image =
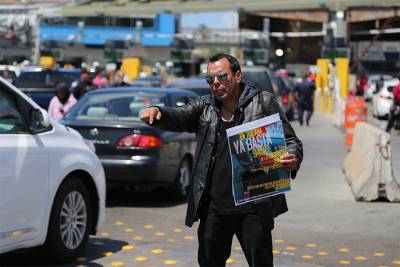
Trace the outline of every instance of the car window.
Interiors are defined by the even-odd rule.
[[[138,119],[140,112],[145,108],[149,106],[165,106],[165,95],[161,94],[118,93],[117,93],[106,93],[102,94],[95,94],[87,95],[65,115],[66,120],[133,120]]]
[[[79,74],[71,72],[47,71],[24,71],[23,73],[22,71],[18,80],[18,86],[22,88],[49,88],[54,89],[57,84],[62,83],[71,84],[75,80],[79,78]]]
[[[269,92],[273,94],[274,94],[274,90],[271,78],[267,70],[257,69],[253,70],[249,70],[243,69],[242,72],[242,79],[244,83],[250,84],[258,88]]]
[[[3,88],[0,88],[0,134],[22,133],[26,133],[26,128],[20,112],[18,111],[15,96]]]

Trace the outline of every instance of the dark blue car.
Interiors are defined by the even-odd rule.
[[[16,86],[29,96],[41,107],[47,110],[49,103],[51,99],[55,94],[57,85],[61,83],[66,83],[69,87],[73,81],[79,79],[80,71],[79,69],[65,69],[61,68],[57,69],[49,69],[38,67],[26,67],[22,68],[19,76],[17,80]]]

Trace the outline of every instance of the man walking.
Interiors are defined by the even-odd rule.
[[[304,111],[308,112],[307,113],[306,120],[306,125],[309,126],[311,118],[313,114],[313,96],[315,89],[315,87],[314,82],[310,81],[307,74],[303,74],[303,80],[299,83],[295,85],[295,87],[294,91],[296,95],[297,104],[298,118],[300,125],[303,125],[304,118]]]
[[[141,115],[141,120],[166,130],[195,132],[197,137],[197,145],[194,162],[192,179],[190,184],[186,220],[186,225],[190,227],[199,219],[198,238],[199,242],[198,261],[200,266],[225,266],[226,262],[230,255],[233,235],[237,236],[243,250],[249,266],[273,267],[272,241],[271,232],[274,225],[274,217],[287,211],[286,199],[283,194],[264,199],[255,203],[235,206],[232,193],[232,178],[230,157],[226,133],[226,129],[270,115],[279,113],[283,124],[288,153],[280,158],[282,165],[292,172],[290,177],[294,178],[302,160],[302,144],[295,134],[286,117],[273,95],[267,92],[241,82],[241,70],[237,59],[229,55],[223,54],[217,54],[209,59],[206,80],[210,84],[211,94],[197,98],[184,107],[175,108],[161,107],[150,107],[144,110]]]

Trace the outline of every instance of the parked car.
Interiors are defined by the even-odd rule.
[[[38,67],[26,67],[21,69],[20,74],[17,80],[17,87],[33,99],[41,107],[47,110],[51,98],[55,95],[56,91],[56,86],[61,83],[65,83],[70,86],[72,82],[79,79],[80,71],[79,69],[49,69]]]
[[[377,83],[381,78],[382,76],[383,80],[384,81],[388,81],[394,78],[390,75],[386,75],[372,74],[373,75],[368,75],[367,82],[365,86],[364,93],[364,100],[369,101],[371,100],[374,94],[378,92],[378,88],[376,88],[377,84]]]
[[[163,81],[161,76],[155,75],[156,76],[139,77],[128,83],[133,87],[159,87],[161,86]]]
[[[192,91],[201,96],[202,95],[206,95],[210,94],[210,85],[206,82],[205,78],[193,78],[189,79],[177,79],[173,80],[164,87],[169,88],[179,88],[188,90]]]
[[[105,181],[104,172],[101,163],[93,151],[78,132],[54,122],[50,122],[47,113],[22,92],[0,77],[0,156],[1,160],[0,185],[0,254],[22,248],[37,247],[39,251],[46,254],[48,258],[58,261],[72,260],[81,255],[90,234],[95,234],[98,228],[105,219]]]
[[[195,136],[188,133],[177,133],[167,132],[148,125],[140,121],[139,114],[144,108],[152,105],[178,107],[187,104],[189,100],[196,97],[195,93],[185,90],[161,88],[124,88],[106,88],[89,92],[65,115],[61,122],[79,131],[85,139],[90,140],[95,145],[96,151],[105,169],[107,183],[114,184],[126,185],[136,190],[149,190],[159,187],[167,187],[174,197],[182,200],[186,198],[195,147]]]
[[[394,87],[395,86],[399,83],[399,79],[391,79],[393,80],[384,81],[383,86],[377,93],[373,95],[372,100],[372,112],[373,116],[378,118],[381,119],[387,119],[389,115],[391,104],[392,106],[393,100],[393,96],[392,91]]]
[[[246,83],[252,84],[258,88],[269,92],[275,95],[276,89],[276,85],[275,85],[270,71],[268,68],[261,66],[243,66],[241,67],[242,73],[242,80]]]

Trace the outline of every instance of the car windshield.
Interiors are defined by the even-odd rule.
[[[162,94],[139,93],[139,92],[128,93],[124,92],[125,93],[100,93],[87,95],[75,106],[71,110],[65,117],[68,120],[137,120],[141,111],[148,106],[165,106],[166,100],[166,96]]]
[[[242,81],[246,83],[251,84],[258,88],[269,92],[273,94],[274,94],[274,90],[270,76],[267,70],[261,69],[249,69],[243,68],[242,71]]]
[[[79,73],[69,72],[62,72],[54,71],[56,72],[40,71],[24,71],[23,73],[22,71],[18,80],[18,86],[21,88],[46,88],[53,89],[60,83],[65,83],[69,85],[75,80],[79,79]]]

